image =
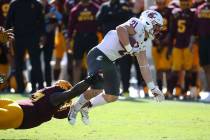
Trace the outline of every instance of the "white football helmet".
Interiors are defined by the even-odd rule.
[[[150,39],[151,37],[152,41],[154,39],[156,35],[158,35],[161,30],[161,28],[163,25],[163,19],[160,13],[156,11],[152,10],[146,10],[143,12],[142,13],[140,17],[140,20],[144,26],[146,32],[148,33]]]

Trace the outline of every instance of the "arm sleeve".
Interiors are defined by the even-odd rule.
[[[53,117],[57,119],[63,119],[67,117],[68,115],[69,109],[70,111],[70,106],[66,107],[62,109],[55,112]]]

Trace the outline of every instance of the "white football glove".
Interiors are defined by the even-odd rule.
[[[125,46],[125,48],[128,53],[128,54],[133,55],[138,54],[141,50],[141,48],[139,47],[133,47],[129,44]]]
[[[160,89],[156,86],[155,88],[151,89],[152,94],[154,95],[154,99],[158,102],[160,102],[164,100],[165,100],[165,99],[164,95]]]
[[[138,54],[141,50],[141,48],[139,47],[134,47],[130,50],[132,51],[127,52],[131,55],[135,55]]]

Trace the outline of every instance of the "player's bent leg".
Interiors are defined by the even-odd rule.
[[[116,101],[118,98],[118,96],[108,94],[104,94],[103,97],[106,102],[109,103]]]
[[[79,98],[74,104],[73,106],[72,104],[71,110],[69,112],[68,116],[68,120],[71,125],[74,125],[76,122],[76,118],[79,111],[80,111],[80,112],[82,116],[82,120],[85,124],[89,124],[88,110],[83,110],[83,109],[81,110],[82,107],[85,106],[86,103],[92,98],[96,96],[103,91],[99,89],[92,89],[85,91],[82,95],[81,94]]]
[[[90,123],[89,118],[88,112],[89,108],[98,106],[113,102],[117,100],[118,98],[118,96],[112,95],[102,93],[100,94],[95,97],[89,100],[91,101],[87,102],[83,108],[82,107],[80,111],[82,118],[82,120],[85,125],[88,125]]]
[[[20,126],[23,120],[23,111],[22,109],[16,102],[9,99],[0,99],[0,117],[1,115],[0,120],[0,129],[4,129],[17,128]]]

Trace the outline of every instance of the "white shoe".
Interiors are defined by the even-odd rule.
[[[68,114],[68,120],[71,125],[75,125],[76,121],[76,119],[78,111],[75,110],[74,106],[72,106]]]
[[[86,125],[88,125],[90,123],[89,118],[89,114],[88,116],[89,110],[88,112],[88,107],[83,107],[85,108],[81,108],[80,111],[82,119],[82,122]]]

